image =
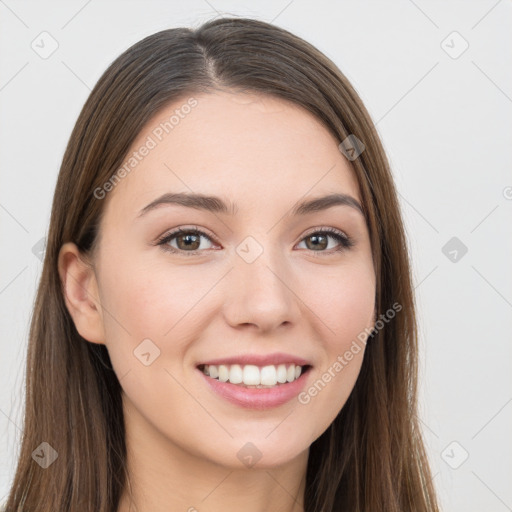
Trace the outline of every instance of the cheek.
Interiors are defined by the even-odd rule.
[[[360,333],[373,326],[376,284],[373,267],[359,261],[349,265],[338,267],[335,271],[328,273],[317,272],[309,278],[303,285],[304,301],[319,318],[319,327],[323,333],[322,340],[326,345],[326,351],[331,354],[340,350],[344,350]]]
[[[145,261],[117,261],[116,265],[109,269],[104,268],[101,280],[103,285],[102,302],[111,314],[104,315],[104,321],[115,333],[124,327],[134,341],[140,338],[153,337],[160,340],[190,312],[211,285],[208,279],[202,279],[198,274],[198,267],[190,266],[189,267],[166,265],[149,260]]]
[[[299,402],[310,414],[318,419],[313,434],[313,440],[334,420],[350,395],[360,372],[366,345],[365,341],[373,326],[375,297],[375,278],[372,266],[366,265],[362,262],[337,268],[335,272],[328,275],[317,272],[308,285],[303,288],[307,290],[304,301],[318,317],[315,329],[316,342],[322,345],[322,357],[315,369],[314,376],[308,386],[299,397]]]
[[[134,369],[138,371],[144,369],[137,357],[148,353],[152,369],[167,369],[180,372],[189,347],[197,340],[216,311],[217,304],[211,302],[214,293],[208,293],[223,274],[217,270],[207,266],[193,265],[172,265],[167,262],[126,260],[116,260],[116,265],[109,269],[104,267],[101,278],[104,310],[103,318],[108,349],[117,374],[121,376]],[[132,371],[131,378],[136,375]]]
[[[126,395],[140,413],[152,422],[154,411],[162,411],[164,407],[175,414],[184,409],[190,398],[177,382],[183,382],[182,365],[189,346],[200,334],[197,305],[214,282],[213,277],[203,280],[198,277],[198,267],[163,267],[149,263],[139,265],[133,261],[117,261],[116,266],[103,274],[102,282],[103,288],[102,303],[108,311],[103,314],[108,351],[114,370]],[[169,404],[169,396],[174,397]]]

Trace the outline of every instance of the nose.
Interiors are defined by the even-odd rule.
[[[294,289],[292,269],[286,266],[286,262],[275,255],[271,255],[269,250],[265,250],[255,261],[249,263],[237,254],[234,258],[234,267],[228,276],[227,291],[227,299],[224,303],[223,308],[226,321],[234,328],[249,325],[261,332],[267,332],[272,331],[283,325],[291,326],[297,322],[300,317],[300,304],[299,291]]]

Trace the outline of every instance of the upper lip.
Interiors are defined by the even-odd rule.
[[[251,365],[260,366],[286,364],[294,364],[300,366],[306,366],[311,364],[308,360],[291,354],[281,353],[274,353],[265,355],[251,354],[239,355],[235,356],[219,358],[201,362],[198,366],[205,365],[231,365],[235,364],[244,365]]]

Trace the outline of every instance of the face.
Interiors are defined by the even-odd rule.
[[[356,341],[362,332],[373,327],[376,284],[368,228],[357,206],[361,199],[355,175],[338,147],[339,143],[313,115],[286,101],[260,95],[224,92],[198,95],[187,109],[187,98],[162,110],[140,133],[128,155],[138,152],[118,183],[106,195],[99,242],[94,261],[94,276],[100,303],[98,326],[122,387],[126,422],[136,424],[161,445],[162,452],[179,452],[229,467],[240,467],[249,455],[262,467],[272,467],[289,461],[305,451],[327,429],[347,400],[360,371],[365,345]],[[338,193],[342,199],[323,208],[296,211],[300,203]],[[176,199],[173,203],[171,194],[216,196],[217,200]]]

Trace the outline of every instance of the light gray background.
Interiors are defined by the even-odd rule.
[[[512,213],[511,136],[512,99],[511,2],[490,0],[456,2],[416,0],[318,2],[297,0],[273,2],[196,1],[179,3],[170,1],[28,1],[0,0],[0,143],[1,147],[0,230],[2,249],[0,255],[0,352],[0,500],[8,492],[19,442],[23,403],[24,364],[29,321],[41,264],[31,249],[46,233],[54,185],[64,149],[80,109],[101,73],[127,47],[155,31],[178,26],[196,26],[213,16],[235,14],[272,21],[313,43],[336,63],[354,85],[374,118],[390,159],[400,195],[412,254],[421,336],[420,412],[436,484],[445,511],[488,512],[512,510],[512,395],[511,376],[512,240],[510,229]],[[41,58],[30,46],[43,30],[49,32],[60,46],[48,59]],[[444,255],[442,248],[454,236],[469,249],[465,255],[448,245]],[[470,46],[459,56],[464,41],[452,32],[456,31]]]

